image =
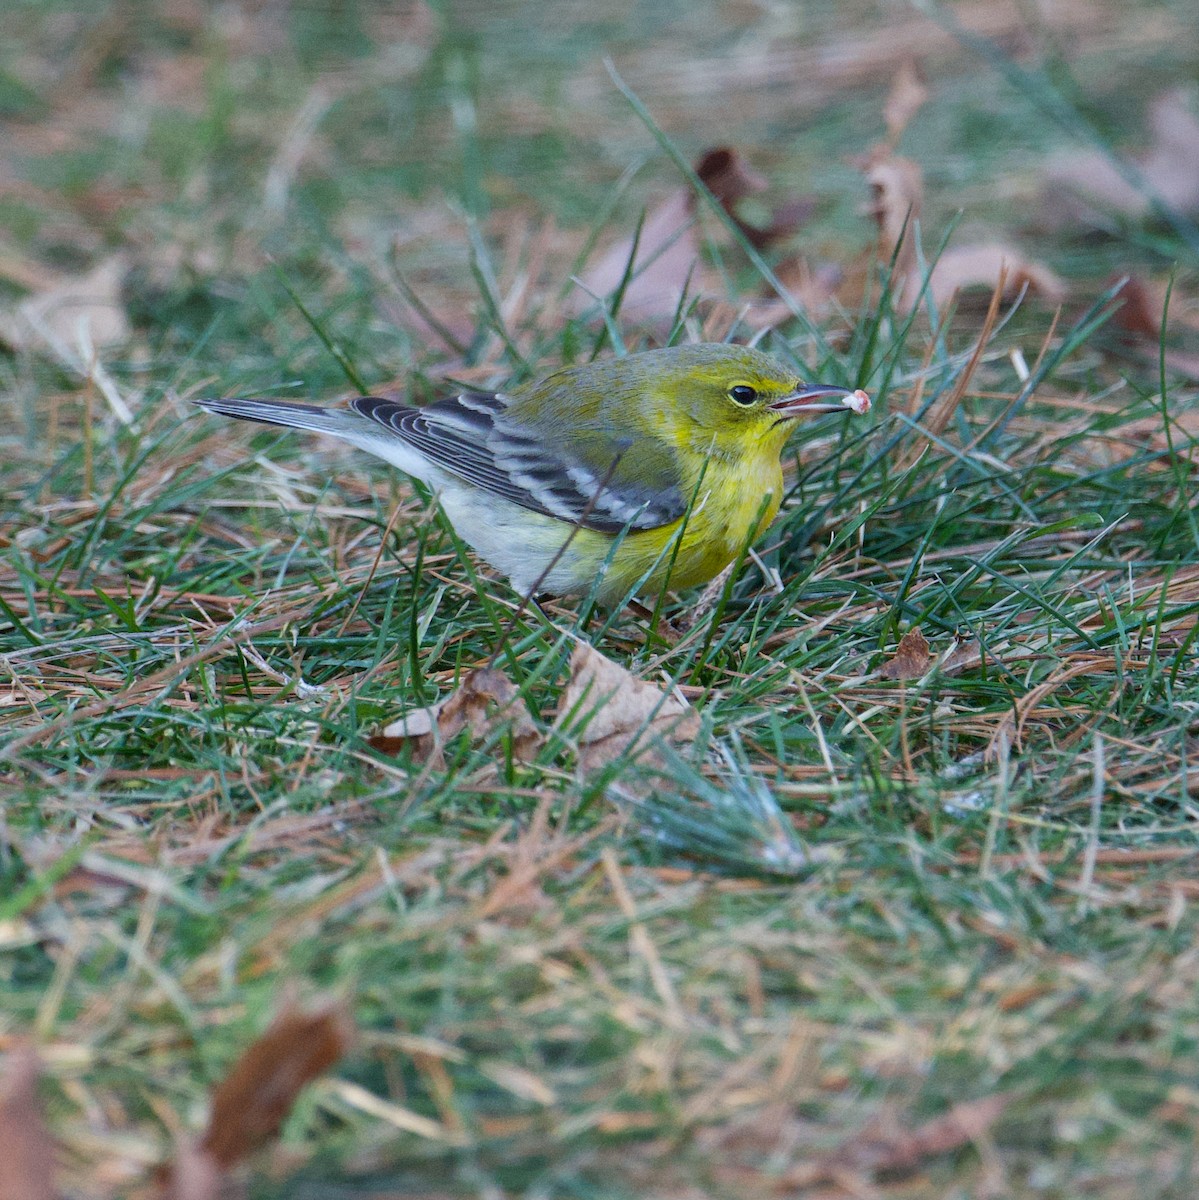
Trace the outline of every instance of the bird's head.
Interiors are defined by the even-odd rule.
[[[681,417],[683,426],[676,433],[694,448],[736,456],[749,450],[778,453],[789,435],[792,419],[824,413],[867,412],[871,403],[865,391],[799,380],[795,372],[765,353],[744,346],[710,344],[674,347],[639,356],[652,362],[658,390],[669,409]]]

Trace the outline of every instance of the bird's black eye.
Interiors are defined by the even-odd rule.
[[[728,394],[731,399],[740,406],[748,406],[754,403],[758,396],[756,389],[751,386],[743,384],[739,384],[730,388]]]

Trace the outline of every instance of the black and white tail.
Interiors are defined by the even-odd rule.
[[[289,401],[247,398],[212,399],[204,398],[195,401],[200,407],[217,414],[253,421],[325,433],[359,442],[369,431],[369,427],[360,415],[350,410],[323,408]]]
[[[410,445],[392,428],[353,408],[324,408],[290,401],[252,398],[202,398],[194,402],[210,412],[241,419],[326,434],[340,438],[390,463],[410,475],[434,486],[439,486],[441,474],[424,456]]]

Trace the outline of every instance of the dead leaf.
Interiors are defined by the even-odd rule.
[[[915,243],[912,231],[921,214],[923,203],[923,175],[920,166],[911,159],[891,154],[885,146],[874,150],[858,161],[872,190],[872,198],[867,211],[879,226],[879,256],[882,261],[889,261],[897,255],[896,274],[903,278],[913,273],[916,264]]]
[[[1185,295],[1179,286],[1172,287],[1166,279],[1150,279],[1134,273],[1126,277],[1117,298],[1124,302],[1115,314],[1114,323],[1129,332],[1140,334],[1157,342],[1166,323],[1170,331],[1199,332],[1199,307],[1193,298]]]
[[[1122,302],[1112,318],[1113,325],[1126,332],[1156,342],[1162,331],[1168,285],[1163,281],[1155,281],[1133,274],[1124,281],[1117,298]]]
[[[58,277],[48,286],[35,292],[8,311],[0,314],[0,341],[13,351],[49,351],[61,356],[61,346],[76,356],[80,346],[101,349],[125,343],[132,334],[121,296],[121,288],[128,264],[122,255],[115,255],[98,264],[92,271],[78,277]]]
[[[894,78],[883,109],[883,115],[890,145],[894,146],[914,116],[929,98],[929,90],[918,69],[914,60],[908,59],[901,65]]]
[[[695,289],[700,277],[700,248],[696,229],[692,195],[689,189],[680,189],[648,212],[641,226],[635,254],[633,237],[626,239],[613,246],[581,274],[580,283],[585,296],[574,295],[575,312],[587,307],[596,299],[609,299],[616,293],[628,271],[630,276],[621,297],[620,314],[631,321],[660,319],[672,314],[678,307],[684,288]]]
[[[799,1170],[811,1172],[815,1165],[823,1178],[834,1177],[834,1173],[848,1170],[867,1175],[876,1175],[886,1172],[906,1172],[917,1168],[923,1160],[948,1153],[978,1140],[994,1125],[1009,1103],[1008,1096],[993,1095],[955,1105],[942,1115],[910,1130],[904,1128],[894,1121],[873,1123],[813,1165],[806,1164]]]
[[[1199,316],[1193,304],[1188,305],[1177,288],[1171,290],[1166,280],[1153,280],[1134,274],[1126,279],[1118,295],[1123,302],[1114,314],[1112,325],[1127,336],[1128,348],[1155,366],[1163,352],[1161,344],[1164,335],[1177,344],[1180,335],[1187,336],[1199,330]],[[1199,354],[1175,344],[1164,348],[1165,365],[1172,373],[1199,379]],[[1163,327],[1163,319],[1167,317],[1166,308],[1167,296],[1169,296],[1168,328]]]
[[[353,1034],[349,1016],[338,1006],[330,1005],[309,1013],[289,1005],[278,1015],[267,1030],[248,1047],[213,1093],[209,1125],[198,1146],[223,1171],[236,1165],[274,1136],[288,1115],[300,1091],[339,1060],[347,1051]]]
[[[329,1006],[307,1013],[288,1003],[259,1039],[254,1040],[214,1091],[208,1128],[198,1143],[186,1138],[179,1143],[173,1161],[158,1174],[162,1200],[220,1200],[227,1195],[228,1172],[278,1133],[301,1090],[339,1060],[348,1050],[353,1031],[349,1016],[338,1006]]]
[[[980,666],[985,658],[980,639],[967,635],[955,635],[954,643],[938,662],[938,671],[948,677],[953,677]]]
[[[1012,299],[1025,289],[1054,305],[1061,304],[1066,298],[1067,290],[1063,281],[1047,267],[1025,257],[1018,250],[999,242],[951,247],[943,252],[931,271],[928,290],[935,304],[943,308],[960,291],[974,287],[985,288],[989,293],[1002,284],[1004,298]],[[920,287],[918,279],[909,283],[909,291],[913,292]]]
[[[630,276],[621,297],[620,314],[630,320],[650,321],[673,318],[685,289],[695,296],[720,290],[704,266],[696,221],[696,197],[691,188],[681,188],[648,212],[636,241],[636,257],[632,235],[615,244],[581,274],[580,283],[588,298],[575,297],[576,312],[588,306],[596,298],[612,297],[629,272]],[[760,227],[745,220],[737,211],[738,201],[765,190],[767,182],[734,147],[717,147],[706,150],[695,163],[695,174],[755,248],[761,249],[796,232],[811,216],[817,204],[811,197],[794,197],[775,210],[769,223]]]
[[[924,284],[916,253],[915,227],[923,207],[923,184],[921,167],[912,160],[891,154],[886,146],[876,148],[859,161],[873,192],[868,210],[879,226],[878,258],[883,262],[894,262],[894,301],[899,311],[910,311],[920,298]],[[1055,273],[1001,241],[952,247],[942,253],[930,272],[927,291],[936,306],[943,307],[960,291],[976,286],[992,291],[1002,283],[1004,298],[1015,297],[1025,288],[1052,304],[1060,304],[1066,297],[1066,286]]]
[[[636,745],[638,757],[657,737],[677,744],[691,740],[699,733],[700,721],[698,712],[654,684],[641,680],[591,647],[581,642],[571,655],[571,676],[559,704],[558,724],[568,723],[579,746],[579,765],[590,771],[630,752]]]
[[[732,215],[732,207],[743,198],[764,191],[768,186],[765,177],[751,166],[734,147],[716,147],[704,151],[694,166],[695,173],[718,202]]]
[[[53,1200],[54,1145],[43,1119],[41,1101],[37,1091],[40,1066],[36,1053],[28,1043],[18,1043],[8,1057],[0,1087],[0,1200]]]
[[[367,741],[373,748],[387,754],[398,754],[408,745],[417,761],[439,760],[444,743],[467,728],[476,739],[482,740],[499,727],[510,726],[513,757],[519,761],[530,762],[541,746],[543,738],[521,694],[502,672],[485,667],[464,675],[458,689],[445,699],[427,708],[412,710]]]
[[[814,196],[794,196],[776,207],[767,226],[756,226],[744,219],[736,208],[738,200],[765,189],[766,180],[750,167],[734,148],[716,148],[705,153],[696,166],[696,172],[749,243],[758,251],[796,234],[814,215],[819,203]],[[826,312],[833,288],[827,286],[827,272],[811,273],[804,258],[796,256],[778,265],[776,276],[791,296],[807,312],[816,315]],[[743,319],[753,328],[764,329],[785,321],[793,315],[792,305],[772,294],[769,299],[755,304],[743,314]]]
[[[929,669],[931,662],[931,655],[928,642],[918,627],[914,627],[906,632],[901,639],[894,656],[881,667],[879,673],[883,678],[893,680],[907,680],[921,678]]]
[[[814,197],[798,196],[791,198],[775,209],[768,224],[764,226],[756,226],[745,220],[737,210],[738,201],[763,191],[768,187],[765,177],[755,170],[735,148],[719,147],[706,151],[694,166],[697,175],[752,246],[760,250],[797,232],[814,214],[818,203]]]
[[[1186,90],[1174,89],[1158,96],[1151,104],[1148,119],[1150,148],[1133,160],[1149,191],[1182,215],[1199,212],[1199,121],[1187,106]],[[1109,155],[1096,151],[1070,157],[1048,173],[1047,195],[1060,220],[1073,222],[1093,218],[1095,208],[1141,218],[1150,211],[1150,197],[1126,177]]]

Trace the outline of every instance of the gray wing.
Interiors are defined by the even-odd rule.
[[[673,463],[651,448],[629,444],[605,463],[592,452],[587,461],[537,431],[526,429],[504,416],[509,402],[503,394],[469,391],[420,409],[377,397],[360,397],[350,402],[350,408],[391,431],[446,471],[475,486],[531,510],[603,533],[654,529],[682,518],[689,499]]]

